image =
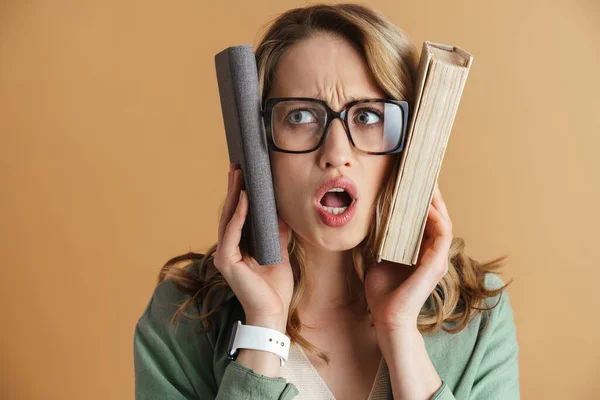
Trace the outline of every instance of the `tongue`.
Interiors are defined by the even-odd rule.
[[[348,205],[348,198],[346,194],[342,192],[327,192],[324,196],[321,201],[322,204],[327,207],[344,207]]]

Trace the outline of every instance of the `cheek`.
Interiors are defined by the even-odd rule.
[[[381,157],[375,160],[370,171],[369,176],[373,178],[368,180],[370,193],[374,199],[376,197],[380,190],[382,190],[386,182],[385,182],[391,171],[393,165],[392,164],[393,159],[386,156],[377,156]]]
[[[271,156],[270,162],[274,188],[276,195],[284,189],[285,177],[287,174],[287,167],[285,163],[280,157],[275,155],[276,156]]]
[[[385,156],[378,156],[382,158],[375,161],[369,169],[368,177],[371,177],[364,181],[365,189],[368,192],[364,198],[368,201],[369,206],[363,209],[364,216],[367,220],[371,220],[375,211],[376,201],[380,193],[385,187],[387,182],[386,178],[390,179],[393,177],[389,174],[393,171],[393,159],[384,159]]]
[[[290,158],[285,159],[279,155],[271,155],[271,167],[273,178],[274,191],[278,209],[282,211],[291,204],[293,203],[293,199],[297,197],[298,193],[302,186],[299,182],[298,166],[291,162]]]
[[[287,199],[291,196],[290,192],[291,188],[288,180],[279,175],[278,174],[274,181],[274,187],[275,197],[277,204],[278,209],[281,209],[284,205],[288,203]]]
[[[386,156],[381,156],[380,163],[377,170],[377,190],[378,192],[385,186],[387,179],[391,179],[393,178],[391,174],[393,172],[395,163],[400,160],[392,155],[388,155]]]

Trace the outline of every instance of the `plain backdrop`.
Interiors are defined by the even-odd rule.
[[[168,258],[193,250],[201,252],[216,241],[219,209],[226,193],[228,158],[214,69],[214,55],[227,46],[246,43],[256,45],[266,24],[284,10],[306,4],[299,1],[120,1],[0,0],[0,286],[0,398],[5,399],[133,399],[133,330],[152,293],[159,269]],[[454,235],[466,239],[468,255],[483,262],[508,253],[510,258],[501,278],[517,278],[509,290],[519,341],[522,397],[526,399],[600,399],[599,297],[600,149],[600,6],[596,0],[562,1],[523,0],[487,1],[369,1],[409,35],[419,51],[424,39],[459,46],[475,55],[438,181],[454,224]]]

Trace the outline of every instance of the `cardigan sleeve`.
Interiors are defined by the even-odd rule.
[[[288,383],[285,378],[272,378],[260,374],[240,363],[233,361],[226,368],[218,395],[215,400],[236,399],[246,400],[261,399],[275,399],[286,400],[291,399],[299,394],[297,387],[292,383]]]
[[[476,400],[520,400],[518,355],[519,350],[516,338],[516,330],[513,313],[507,292],[503,291],[500,296],[500,300],[495,299],[492,305],[498,301],[498,305],[491,311],[488,329],[482,335],[480,339],[485,349],[473,381],[473,385],[470,392],[469,399]],[[455,397],[447,383],[443,382],[441,386],[432,397],[431,400],[454,400]]]
[[[296,387],[282,378],[272,378],[259,374],[239,363],[231,361],[225,370],[221,383],[218,388],[213,369],[214,348],[206,332],[202,333],[198,329],[201,324],[184,316],[180,317],[177,324],[171,326],[170,321],[174,311],[184,298],[170,281],[163,281],[157,287],[142,316],[137,323],[134,334],[134,350],[135,396],[136,400],[162,399],[167,400],[231,400],[259,399],[290,400],[299,393]]]

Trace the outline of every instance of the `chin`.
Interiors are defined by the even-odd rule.
[[[334,228],[323,225],[320,221],[314,220],[314,224],[311,228],[305,226],[299,230],[293,229],[296,236],[300,238],[303,242],[307,242],[315,247],[330,251],[347,251],[352,249],[359,245],[364,239],[368,232],[368,227],[364,227],[360,233],[358,228],[351,223],[344,227]]]
[[[322,242],[322,247],[327,250],[332,251],[346,251],[351,250],[357,246],[361,243],[362,239],[358,238],[350,237],[342,237],[342,235],[337,236],[329,238]]]
[[[341,227],[331,227],[326,225],[322,222],[311,204],[305,206],[296,204],[296,207],[289,207],[294,202],[279,202],[282,206],[278,208],[278,213],[286,223],[292,230],[296,239],[309,244],[314,247],[332,251],[345,251],[350,250],[359,245],[367,236],[369,229],[369,219],[364,216],[362,210],[358,210],[351,221],[347,224]]]

